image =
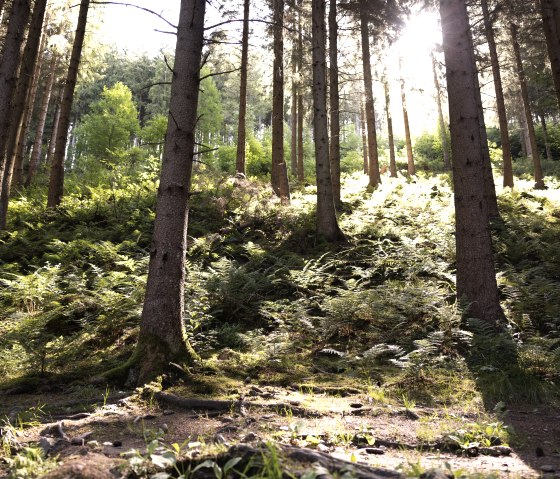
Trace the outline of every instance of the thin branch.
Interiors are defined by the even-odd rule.
[[[167,67],[171,73],[175,76],[175,72],[173,68],[171,67],[169,63],[166,55],[164,55],[164,60]]]
[[[119,5],[129,7],[133,7],[143,11],[147,12],[156,16],[173,28],[177,29],[177,26],[170,22],[161,15],[154,11],[147,8],[132,4],[128,3],[124,3],[113,1],[102,1],[94,0],[89,3],[97,5]]]
[[[138,90],[138,92],[149,89],[155,86],[164,85],[171,85],[171,82],[170,82],[164,81],[166,82],[158,82],[152,83],[143,87]]]
[[[200,78],[200,81],[210,77],[217,76],[225,74],[233,73],[238,71],[242,68],[236,68],[228,71],[224,71],[212,73],[210,73]]]

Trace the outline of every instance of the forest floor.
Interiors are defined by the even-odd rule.
[[[172,444],[176,444],[177,457],[200,463],[202,458],[224,454],[234,457],[243,455],[239,445],[244,443],[252,448],[274,443],[276,448],[288,447],[286,454],[311,450],[318,454],[295,456],[300,465],[291,468],[314,470],[319,476],[318,459],[324,453],[338,459],[330,468],[351,472],[356,464],[367,466],[373,479],[377,469],[399,472],[404,477],[418,477],[424,472],[438,468],[443,475],[426,477],[486,477],[507,478],[560,477],[560,409],[544,407],[514,408],[503,413],[500,428],[509,430],[510,447],[483,447],[473,442],[459,445],[449,440],[450,431],[460,431],[476,423],[485,428],[493,418],[471,409],[423,407],[419,404],[409,408],[375,401],[365,392],[357,395],[354,389],[318,389],[244,384],[237,392],[242,401],[232,399],[230,407],[208,401],[209,410],[185,408],[175,402],[184,391],[167,392],[159,398],[120,393],[102,397],[104,404],[84,406],[83,401],[62,393],[46,393],[41,395],[1,396],[0,414],[9,416],[20,410],[48,403],[49,411],[40,421],[16,434],[15,440],[21,445],[36,443],[57,457],[57,468],[49,477],[82,477],[87,478],[136,477],[133,473],[155,473],[158,469],[149,459],[150,453],[157,454],[151,441],[156,440],[158,446],[173,451]],[[4,464],[0,469],[0,477],[8,477],[8,468]],[[70,472],[79,470],[82,475],[74,475]]]
[[[14,199],[9,232],[0,238],[0,476],[12,479],[57,478],[169,478],[219,479],[342,478],[346,479],[413,478],[560,478],[560,295],[560,181],[547,177],[548,191],[533,191],[531,180],[518,180],[515,190],[498,190],[501,218],[492,225],[500,299],[508,321],[500,335],[490,324],[468,317],[455,300],[454,227],[452,192],[447,175],[389,178],[371,194],[362,175],[346,176],[340,224],[349,241],[334,246],[315,239],[315,187],[299,185],[288,208],[280,206],[266,186],[257,182],[196,176],[190,215],[185,300],[185,325],[192,345],[203,360],[192,368],[169,371],[158,383],[136,390],[100,381],[103,373],[125,363],[134,349],[143,299],[155,199],[153,179],[122,178],[120,186],[76,187],[61,210],[47,211],[41,194]]]

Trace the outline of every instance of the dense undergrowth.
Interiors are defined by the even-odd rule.
[[[548,178],[549,190],[533,192],[530,182],[519,180],[514,191],[499,192],[502,220],[493,225],[500,287],[508,322],[505,334],[497,336],[484,324],[463,314],[454,301],[454,251],[452,194],[447,175],[387,178],[375,192],[367,192],[365,178],[358,174],[345,178],[340,222],[349,243],[333,246],[316,241],[314,230],[314,186],[295,188],[291,207],[281,207],[262,183],[218,176],[200,171],[195,176],[190,216],[185,319],[192,343],[204,360],[206,392],[222,393],[226,376],[236,381],[247,377],[277,384],[302,384],[325,381],[349,382],[437,403],[468,402],[478,396],[473,386],[476,382],[485,400],[541,400],[554,397],[560,377],[560,297],[557,292],[560,275],[560,183]],[[155,200],[156,171],[112,173],[111,180],[94,187],[81,186],[76,177],[60,210],[46,211],[42,190],[25,192],[13,200],[9,228],[0,242],[1,277],[0,370],[4,388],[36,389],[44,378],[81,382],[116,365],[129,356],[134,345],[141,310]],[[212,375],[222,378],[212,383]]]

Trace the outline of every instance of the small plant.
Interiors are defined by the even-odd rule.
[[[55,458],[45,458],[42,449],[35,447],[24,447],[15,456],[6,458],[10,471],[8,478],[11,479],[29,479],[41,477],[56,467],[57,462]]]

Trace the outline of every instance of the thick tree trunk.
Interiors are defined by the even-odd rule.
[[[512,22],[510,25],[510,31],[513,47],[515,59],[517,76],[520,86],[526,123],[529,135],[530,146],[534,169],[535,189],[544,189],[545,187],[539,153],[536,138],[528,92],[523,65],[521,57],[520,49],[517,37],[517,26]]]
[[[244,15],[243,20],[242,43],[241,65],[240,74],[240,89],[239,112],[238,124],[237,147],[236,172],[244,175],[246,171],[245,158],[246,160],[246,122],[247,100],[247,87],[248,65],[248,51],[250,0],[244,0]]]
[[[558,31],[558,24],[556,20],[560,21],[554,0],[540,0],[540,7],[541,15],[546,42],[548,54],[550,61],[556,96],[559,107],[560,107],[560,31]]]
[[[388,139],[390,163],[389,164],[390,176],[396,178],[397,176],[396,161],[394,141],[393,128],[391,109],[390,98],[390,92],[388,78],[384,78],[385,108],[387,120]]]
[[[542,112],[539,116],[543,133],[543,137],[545,145],[545,148],[547,160],[551,161],[553,160],[551,147],[549,139],[548,130],[545,117],[543,113]]]
[[[50,64],[50,71],[46,85],[42,97],[37,126],[35,133],[33,148],[26,179],[25,186],[29,187],[31,184],[37,171],[42,155],[43,136],[48,113],[48,108],[54,83],[57,57],[53,52]]]
[[[272,129],[272,186],[276,195],[280,197],[283,204],[290,204],[289,182],[288,181],[287,168],[284,157],[284,90],[283,51],[284,0],[273,0],[273,29],[274,33],[273,46],[274,57],[273,66],[273,88]]]
[[[338,48],[337,0],[329,0],[329,52],[330,66],[329,70],[330,120],[330,149],[329,153],[330,159],[333,195],[335,206],[337,209],[341,207],[341,178],[340,163],[341,159],[340,148],[340,110],[339,87]]]
[[[405,82],[404,78],[402,74],[402,58],[399,62],[401,73],[400,82],[403,117],[405,132],[405,140],[407,155],[407,170],[409,175],[415,175],[415,168],[412,147],[410,130],[408,114],[406,98],[405,87]]]
[[[329,157],[329,147],[326,90],[326,56],[325,52],[326,38],[325,15],[325,0],[312,0],[312,40],[313,62],[313,99],[314,115],[313,122],[316,165],[317,197],[316,227],[317,235],[331,242],[343,240],[344,236],[339,228],[336,215]]]
[[[368,175],[369,169],[368,141],[367,132],[367,126],[366,119],[365,108],[363,104],[361,104],[361,115],[360,117],[362,141],[363,165],[363,170],[365,175]]]
[[[496,102],[499,124],[501,140],[503,163],[503,186],[513,188],[514,184],[511,150],[505,104],[499,62],[493,27],[490,16],[487,0],[481,0],[486,39],[487,38],[493,76],[494,85],[496,96]]]
[[[71,111],[84,40],[90,0],[81,0],[77,26],[66,81],[64,87],[62,101],[60,105],[60,117],[58,123],[56,143],[54,154],[52,158],[50,180],[49,185],[47,207],[52,208],[59,206],[63,197],[64,185],[64,165]]]
[[[5,229],[7,218],[10,191],[17,154],[18,143],[24,132],[24,112],[29,95],[30,96],[33,78],[33,73],[37,64],[41,36],[47,0],[37,0],[33,10],[29,32],[23,54],[18,83],[10,113],[12,122],[10,126],[10,135],[3,162],[6,166],[2,182],[0,197],[0,229]]]
[[[367,13],[367,0],[360,0],[360,24],[363,68],[363,75],[365,98],[365,105],[367,126],[368,142],[368,150],[369,160],[368,164],[369,186],[374,187],[381,183],[381,178],[379,168],[379,162],[377,146],[376,125],[374,103],[372,85],[372,78],[370,54],[369,35],[369,29]]]
[[[447,141],[447,128],[445,124],[443,113],[442,102],[441,100],[442,96],[441,88],[439,80],[435,56],[433,52],[431,52],[431,56],[434,81],[434,85],[436,92],[436,100],[438,112],[438,119],[440,138],[442,144],[442,148],[444,164],[444,168],[447,170],[451,170],[451,160],[449,156],[449,149]]]
[[[453,175],[456,221],[456,244],[457,298],[468,306],[470,315],[495,324],[504,318],[500,304],[495,273],[491,238],[483,175],[483,158],[478,100],[476,90],[476,72],[466,4],[463,0],[440,0],[440,8],[446,69],[453,164]]]
[[[30,10],[30,0],[14,0],[10,13],[7,32],[4,41],[4,46],[0,63],[0,188],[7,170],[7,158],[5,154],[8,144],[11,130],[10,126],[14,121],[12,114],[13,97],[17,90],[19,65],[22,57],[22,51],[21,47],[23,43],[25,34],[26,24],[29,18]]]
[[[200,63],[203,44],[204,23],[206,0],[181,0],[173,79],[171,88],[170,109],[160,183],[157,200],[156,217],[153,234],[147,285],[136,355],[139,362],[139,384],[149,381],[166,369],[170,361],[180,361],[192,359],[195,355],[186,340],[183,319],[185,271],[185,257],[187,242],[188,204],[195,144],[195,135],[200,77]]]

